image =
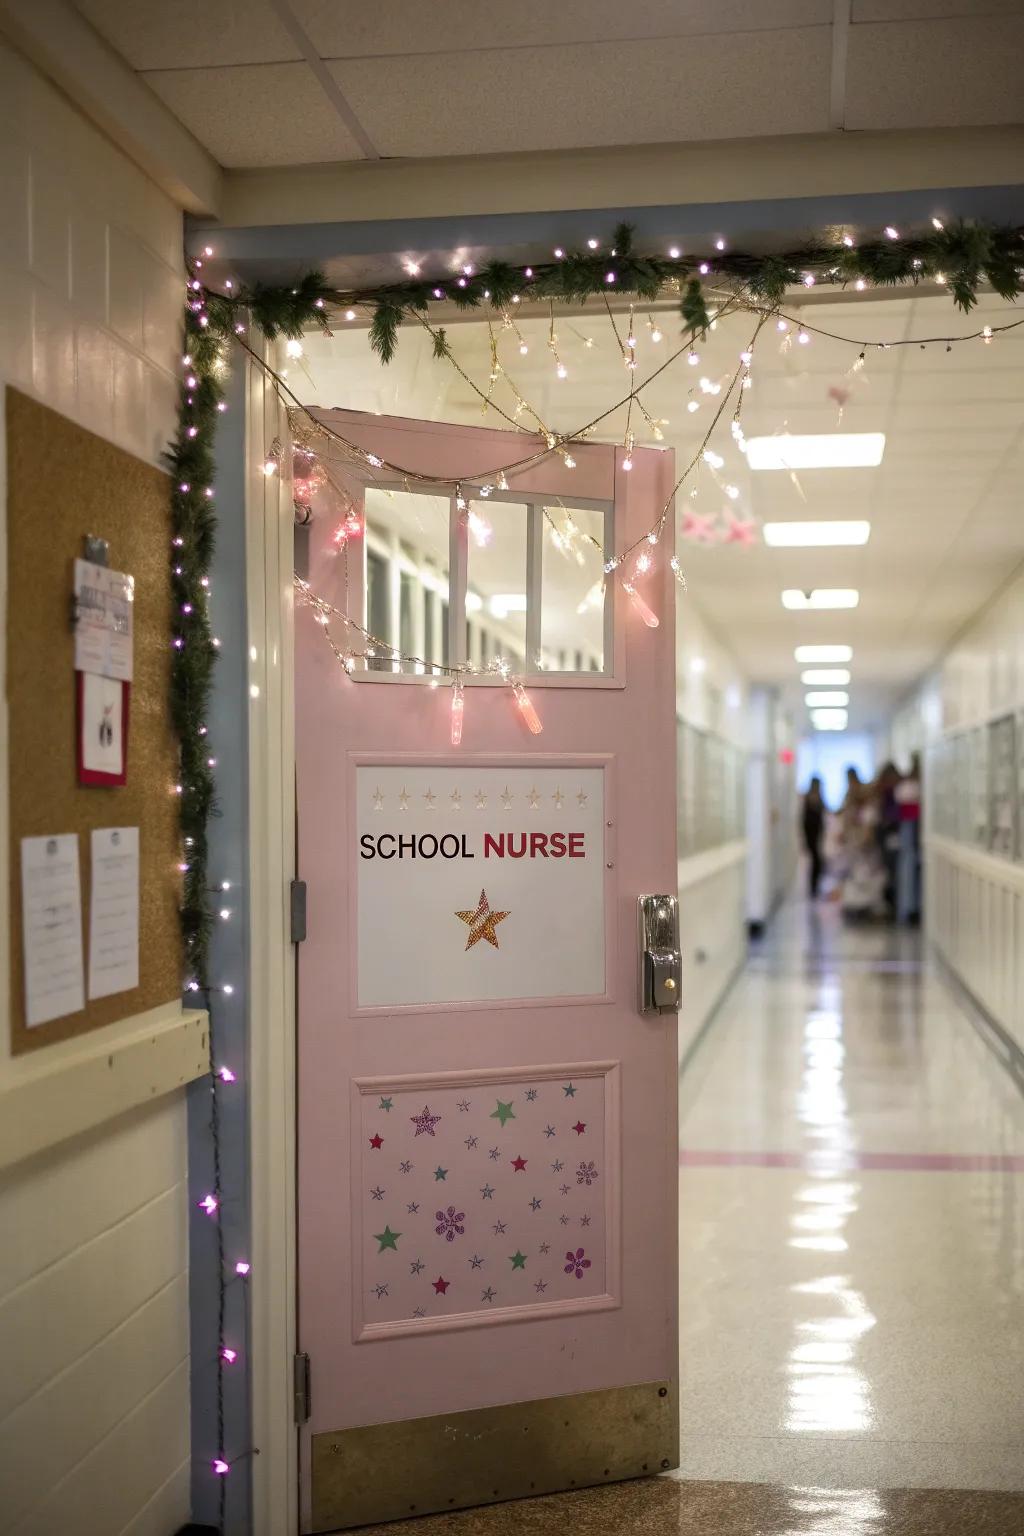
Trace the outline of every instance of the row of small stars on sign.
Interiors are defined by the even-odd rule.
[[[531,809],[540,809],[545,797],[534,786],[524,795]],[[397,797],[399,811],[407,812],[414,797],[403,787]],[[437,809],[438,796],[429,788],[419,797],[423,800],[425,810]],[[380,812],[385,808],[386,796],[378,785],[373,792],[373,808]],[[457,811],[462,809],[463,797],[460,790],[454,788],[448,796],[452,809]],[[503,792],[498,796],[504,809],[511,809],[516,795],[506,786]],[[476,810],[487,809],[488,795],[479,788],[473,796]],[[568,796],[558,787],[550,796],[557,810],[561,810]],[[581,787],[576,793],[575,798],[580,809],[586,809],[589,796]]]

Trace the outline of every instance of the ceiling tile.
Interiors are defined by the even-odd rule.
[[[299,59],[300,54],[266,0],[174,0],[174,4],[153,4],[138,0],[74,0],[76,8],[120,55],[137,70],[264,63]]]
[[[634,42],[521,49],[513,54],[493,50],[331,63],[329,67],[366,130],[383,155],[422,156],[535,150],[819,131],[827,126],[829,29],[813,29],[662,41],[656,49]]]
[[[1024,13],[1024,0],[853,0],[851,16],[852,23],[961,18],[968,17],[977,20],[987,17],[1002,17]]]
[[[1024,16],[978,21],[973,15],[952,20],[860,25],[850,30],[845,125],[849,130],[996,125],[1021,122],[1021,79],[1024,68]]]
[[[305,64],[292,63],[195,70],[151,71],[142,76],[200,142],[226,167],[284,166],[293,164],[361,158],[361,152]]]
[[[676,0],[644,0],[644,5],[624,6],[620,0],[521,0],[513,6],[493,0],[446,0],[445,5],[425,6],[418,0],[392,0],[385,6],[338,4],[336,0],[290,0],[292,8],[323,56],[341,58],[549,46],[564,43],[575,45],[593,41],[618,41],[771,30],[831,24],[833,0],[774,0],[769,8],[760,0],[690,0],[683,6]]]

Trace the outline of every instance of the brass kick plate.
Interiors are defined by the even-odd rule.
[[[662,1472],[678,1465],[679,1443],[677,1382],[662,1381],[464,1412],[316,1434],[312,1438],[312,1530],[317,1533],[588,1486]]]

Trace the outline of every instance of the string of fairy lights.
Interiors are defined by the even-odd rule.
[[[662,539],[677,493],[695,471],[705,470],[729,500],[739,497],[738,488],[718,475],[725,462],[710,443],[727,409],[735,448],[745,451],[741,406],[751,384],[754,353],[764,328],[771,320],[782,338],[780,346],[807,345],[813,335],[827,336],[858,349],[850,371],[862,370],[869,346],[884,351],[907,342],[870,341],[829,332],[790,312],[767,309],[730,294],[711,315],[710,327],[731,312],[751,312],[755,328],[731,375],[717,381],[701,376],[700,390],[715,400],[711,421],[696,450],[679,475],[655,522],[622,550],[602,553],[604,578],[617,573],[629,601],[646,625],[657,628],[659,618],[637,585],[653,569],[653,550]],[[587,440],[599,425],[625,406],[626,424],[619,467],[629,473],[635,444],[630,413],[641,401],[641,392],[683,356],[696,368],[701,360],[692,334],[640,383],[631,382],[628,393],[582,426],[563,433],[551,432],[500,360],[493,326],[488,322],[491,363],[488,389],[481,388],[447,346],[438,352],[482,400],[486,409],[496,409],[522,431],[517,416],[528,410],[544,439],[531,454],[474,475],[478,496],[486,500],[495,489],[508,490],[509,478],[558,453],[566,468],[576,468],[568,447]],[[366,662],[409,668],[429,676],[433,686],[446,679],[452,683],[452,742],[461,742],[465,679],[480,678],[508,683],[518,704],[536,723],[536,713],[522,683],[500,657],[479,668],[464,662],[452,665],[402,651],[358,622],[351,614],[316,594],[306,581],[296,581],[297,599],[314,612],[338,661],[349,675]],[[289,408],[294,444],[343,497],[346,493],[330,473],[328,456],[314,446],[318,438],[338,448],[343,462],[371,480],[382,474],[397,478],[405,488],[418,484],[453,493],[457,510],[470,535],[482,544],[490,537],[490,526],[469,503],[466,478],[438,478],[368,451],[305,409],[280,374],[270,369],[273,385]],[[630,307],[621,329],[603,294],[614,340],[631,375],[637,367],[634,305]],[[748,548],[756,539],[756,523],[731,516],[724,540]],[[931,338],[913,343],[920,346],[939,340],[949,349],[955,340],[990,340],[1020,321],[994,328],[987,324],[959,338]],[[517,418],[495,405],[492,385],[503,376],[516,402]],[[335,539],[343,549],[363,529],[358,515],[350,510]],[[703,519],[688,512],[681,530],[703,541],[708,537]],[[264,473],[275,474],[283,461],[284,447],[277,441],[264,464]],[[548,337],[557,370],[562,368],[551,306]],[[685,579],[676,553],[670,550],[667,560],[676,579],[685,587]],[[334,621],[345,627],[344,643],[338,644],[329,631]],[[512,328],[521,354],[527,344],[517,324]],[[302,356],[301,342],[289,342],[289,357]],[[307,497],[311,483],[306,470],[301,494]],[[660,423],[643,407],[645,417],[660,430]],[[421,320],[433,336],[437,333],[427,320]],[[605,596],[602,582],[597,601]]]
[[[491,531],[479,504],[514,486],[517,477],[554,457],[571,472],[578,452],[618,411],[626,414],[616,468],[629,474],[641,419],[654,442],[662,440],[664,425],[643,399],[653,382],[678,363],[697,370],[703,337],[730,314],[749,314],[753,332],[730,373],[718,380],[700,375],[687,403],[691,415],[709,402],[711,423],[648,530],[621,548],[604,549],[577,525],[561,497],[543,511],[550,538],[570,558],[595,545],[601,556],[601,578],[579,608],[603,602],[607,583],[617,579],[642,624],[656,629],[660,619],[638,586],[661,558],[685,587],[673,541],[664,538],[678,492],[693,474],[704,470],[729,500],[739,492],[719,474],[725,462],[710,440],[727,413],[735,449],[745,451],[742,411],[758,345],[773,326],[783,347],[808,345],[816,336],[847,344],[856,352],[849,373],[859,373],[872,349],[990,342],[1024,321],[975,328],[962,334],[875,340],[836,334],[795,313],[790,294],[825,283],[865,292],[882,285],[937,284],[966,313],[985,284],[1009,302],[1023,289],[1024,246],[1019,230],[934,220],[930,229],[902,236],[891,224],[876,238],[858,242],[847,232],[780,256],[731,251],[723,237],[706,256],[671,246],[664,253],[637,254],[628,226],[619,226],[610,242],[588,239],[585,251],[556,247],[550,260],[517,267],[494,259],[479,267],[457,258],[443,275],[423,274],[422,262],[407,257],[403,280],[361,291],[333,288],[315,271],[277,287],[207,280],[211,246],[189,262],[177,433],[165,456],[172,475],[171,587],[174,599],[171,704],[180,747],[179,778],[174,785],[181,825],[181,914],[187,996],[209,1011],[211,1184],[196,1205],[217,1227],[217,1322],[216,1439],[208,1464],[218,1488],[219,1528],[224,1529],[227,1477],[253,1450],[229,1450],[224,1373],[240,1361],[240,1342],[227,1334],[228,1287],[249,1282],[250,1259],[228,1256],[224,1230],[221,1093],[238,1090],[239,1073],[221,1057],[217,998],[234,994],[231,982],[212,978],[209,943],[215,926],[232,918],[227,882],[211,882],[207,833],[214,806],[216,757],[211,754],[208,725],[213,669],[221,645],[210,626],[210,570],[216,526],[214,483],[216,429],[227,404],[224,386],[233,349],[260,366],[288,412],[291,441],[270,443],[262,462],[264,474],[289,480],[302,519],[316,515],[316,489],[329,481],[344,507],[334,544],[345,557],[365,533],[364,514],[335,473],[335,463],[364,481],[422,487],[450,496],[468,537],[485,543]],[[313,414],[246,338],[255,333],[269,342],[284,338],[287,355],[302,356],[302,335],[313,326],[328,334],[337,323],[368,321],[369,344],[384,364],[392,360],[402,325],[424,326],[438,362],[456,370],[482,406],[523,436],[523,452],[509,462],[443,479],[368,451]],[[589,352],[595,341],[567,317],[598,297],[623,363],[626,387],[606,409],[570,431],[552,431],[515,381],[501,353],[511,340],[522,358],[529,352],[522,305],[545,305],[547,350],[557,381],[570,383],[566,335]],[[296,577],[295,596],[319,624],[344,674],[377,661],[420,670],[431,687],[448,687],[451,746],[461,745],[467,682],[473,678],[506,686],[528,732],[538,735],[543,725],[523,681],[500,656],[480,667],[406,654]],[[479,384],[456,357],[444,328],[431,318],[432,307],[444,303],[479,311],[488,328],[489,377]],[[655,347],[666,339],[665,299],[679,305],[683,340],[640,380],[639,329]],[[756,538],[756,524],[735,518],[726,540],[747,545]],[[683,536],[698,537],[689,509],[682,519]]]

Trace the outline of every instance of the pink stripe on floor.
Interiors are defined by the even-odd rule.
[[[679,1165],[686,1168],[741,1167],[777,1168],[810,1171],[906,1171],[968,1172],[985,1171],[1011,1173],[1024,1172],[1024,1154],[980,1154],[834,1151],[825,1150],[805,1152],[680,1149]]]

